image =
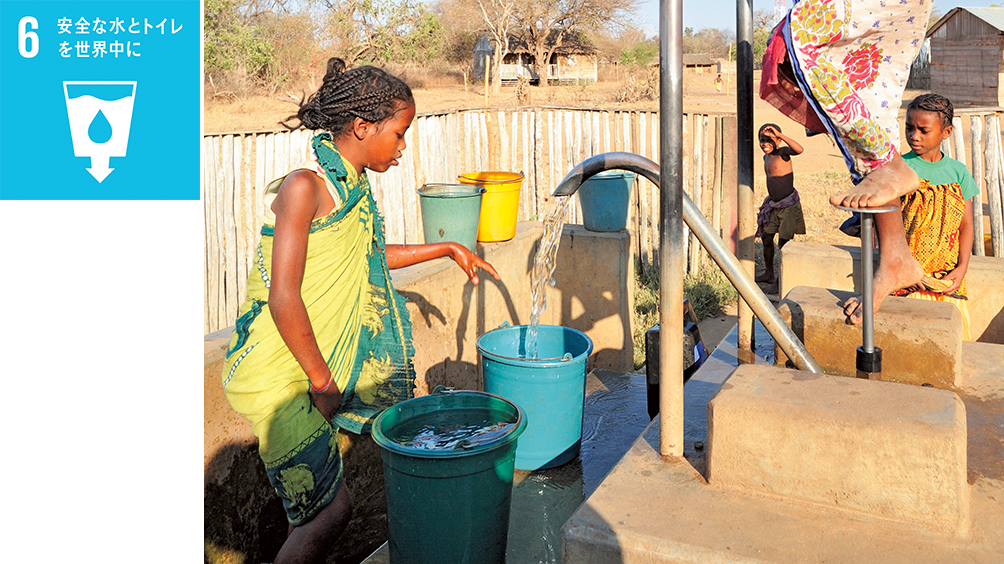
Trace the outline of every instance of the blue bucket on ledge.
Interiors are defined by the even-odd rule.
[[[476,347],[481,357],[480,363],[486,392],[503,397],[520,406],[527,416],[527,427],[516,448],[515,469],[527,471],[556,467],[572,460],[579,454],[588,357],[594,348],[591,339],[580,331],[567,327],[548,325],[538,325],[537,348],[537,359],[527,358],[526,340],[529,325],[510,326],[506,323],[501,327],[486,333],[477,339]]]
[[[635,174],[627,171],[611,170],[598,173],[584,182],[577,191],[582,208],[583,224],[587,230],[599,232],[614,232],[623,230],[627,228],[627,219],[632,186],[634,182]]]

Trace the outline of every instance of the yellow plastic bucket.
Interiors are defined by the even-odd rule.
[[[492,171],[462,174],[457,179],[463,184],[480,186],[486,189],[482,199],[477,239],[482,242],[491,242],[506,241],[513,238],[515,234],[521,185],[524,178],[522,173]]]

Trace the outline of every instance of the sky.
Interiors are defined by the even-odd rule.
[[[683,0],[684,27],[691,27],[696,31],[704,28],[735,29],[735,0]],[[642,29],[649,35],[657,35],[659,27],[659,14],[660,0],[638,0],[638,9],[636,13],[636,20]],[[957,6],[973,7],[985,7],[995,3],[1002,4],[1001,0],[941,0],[935,2],[935,9],[940,11],[943,15]],[[773,12],[773,0],[753,0],[753,10],[763,9]],[[787,0],[787,9],[792,6],[791,0]]]

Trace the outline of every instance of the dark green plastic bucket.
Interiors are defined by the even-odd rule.
[[[476,244],[481,210],[482,195],[486,189],[482,187],[459,184],[426,184],[417,190],[420,198],[425,243],[456,242],[474,252]]]
[[[503,564],[505,559],[515,455],[517,439],[526,426],[526,417],[517,405],[501,397],[477,391],[438,391],[432,394],[403,402],[384,411],[374,422],[372,436],[382,451],[386,492],[390,560],[392,564],[421,564],[437,562],[463,564],[470,563]],[[480,424],[485,421],[511,423],[516,425],[500,437],[476,446],[451,450],[429,450],[407,446],[397,441],[425,425],[444,427]]]

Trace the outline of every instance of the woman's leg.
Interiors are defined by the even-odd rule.
[[[873,311],[877,311],[885,297],[895,290],[913,285],[919,282],[923,276],[923,270],[914,258],[907,243],[901,214],[894,212],[873,214],[880,244],[879,251],[880,263],[873,280]],[[844,303],[844,311],[852,324],[862,323],[861,301],[856,297],[851,297]]]
[[[276,557],[274,564],[301,563],[305,564],[323,562],[340,535],[346,527],[351,517],[353,506],[348,489],[343,483],[335,495],[334,499],[317,514],[314,518],[298,527],[294,527]]]

